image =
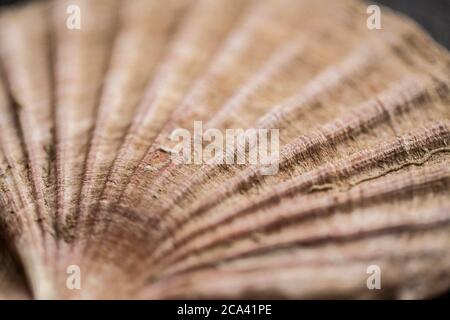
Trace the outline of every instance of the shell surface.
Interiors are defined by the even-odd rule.
[[[74,299],[271,298],[430,298],[450,289],[450,55],[411,20],[382,7],[382,29],[368,29],[367,4],[356,0],[264,0],[168,0],[66,0],[33,2],[0,11],[0,233],[0,298]],[[172,153],[179,146],[172,136],[180,128],[194,136],[199,122],[204,129],[224,135],[229,130],[277,130],[279,156],[275,173],[266,175],[262,163],[220,164],[207,162],[187,163]],[[382,289],[370,291],[368,279],[373,266],[381,271]],[[79,291],[69,288],[67,271],[75,265],[81,274]],[[80,28],[70,27],[68,6],[81,12]],[[224,148],[223,159],[234,159],[233,149]],[[193,149],[207,146],[207,141],[193,142]],[[244,151],[253,151],[260,145],[249,142]]]

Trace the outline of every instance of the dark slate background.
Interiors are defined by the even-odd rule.
[[[450,0],[375,0],[370,2],[372,2],[381,4],[401,12],[411,17],[424,27],[432,36],[436,40],[448,49],[450,49]]]

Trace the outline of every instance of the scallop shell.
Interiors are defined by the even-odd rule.
[[[0,82],[0,175],[1,234],[5,241],[0,246],[0,298],[75,299],[115,298],[138,299],[205,298],[429,298],[450,289],[450,157],[450,55],[409,19],[382,7],[382,30],[370,30],[367,26],[367,4],[354,0],[274,0],[270,1],[236,0],[153,0],[66,0],[34,2],[0,11],[0,59],[3,73]],[[201,121],[206,129],[280,129],[279,173],[265,176],[258,165],[185,164],[172,161],[169,151],[175,146],[169,135],[177,128],[193,129],[194,121]],[[69,5],[77,5],[81,13],[81,29],[66,27]],[[382,277],[380,290],[368,289],[369,267],[378,266]],[[68,266],[79,266],[81,287],[75,289],[68,284]]]

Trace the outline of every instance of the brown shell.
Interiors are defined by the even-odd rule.
[[[382,7],[382,30],[368,30],[366,4],[356,0],[232,0],[67,0],[38,2],[2,9],[0,13],[0,232],[5,241],[0,244],[0,298],[110,298],[143,299],[197,298],[430,298],[450,289],[450,55],[409,19]],[[259,165],[180,164],[171,160],[169,150],[174,147],[169,134],[178,127],[193,130],[193,121],[202,121],[204,128],[229,129],[280,129],[279,173],[264,176]],[[66,28],[67,5],[78,5],[82,13],[81,29]],[[80,266],[81,290],[70,290],[66,285],[69,265]],[[377,265],[382,274],[382,289],[369,290],[367,267]]]

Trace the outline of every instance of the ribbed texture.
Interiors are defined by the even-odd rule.
[[[382,30],[368,30],[366,4],[355,0],[194,0],[79,0],[71,1],[42,1],[0,11],[0,233],[0,298],[145,298],[429,298],[450,289],[450,55],[411,21],[382,7]],[[194,129],[194,121],[202,121],[204,129],[280,129],[280,167],[276,175],[264,175],[263,165],[180,164],[171,158],[171,133],[176,128]],[[66,283],[68,265],[80,265],[82,290],[68,290]],[[366,285],[369,265],[378,265],[382,272],[382,290],[369,290]],[[81,30],[66,28],[67,5],[78,5],[81,10]],[[225,159],[234,156],[232,150],[224,150]]]

